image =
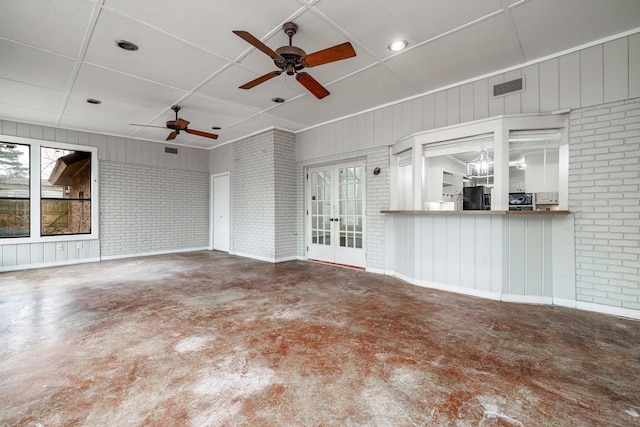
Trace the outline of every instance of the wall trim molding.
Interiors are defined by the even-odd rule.
[[[503,294],[487,291],[474,289],[470,289],[428,281],[416,280],[392,270],[386,270],[371,268],[367,268],[366,271],[377,274],[381,274],[397,278],[412,285],[433,289],[494,300],[499,300],[508,303],[530,304],[555,306],[616,316],[640,320],[640,310],[629,309],[620,307],[614,307],[591,303],[559,298]]]
[[[99,262],[102,260],[97,257],[95,258],[87,258],[68,260],[49,262],[44,263],[26,264],[17,265],[0,267],[0,272],[5,272],[22,270],[33,269],[62,266],[71,265],[81,264],[95,262]]]
[[[630,318],[640,320],[640,310],[636,310],[619,307],[606,306],[604,305],[587,302],[576,301],[576,308],[580,310],[595,312],[603,314],[613,315],[614,316]]]
[[[181,249],[177,249],[161,251],[157,251],[141,253],[130,254],[118,255],[102,256],[100,260],[109,260],[129,258],[142,257],[158,255],[164,255],[168,254],[189,252],[204,251],[209,251],[208,247],[204,246],[204,247],[189,248]]]

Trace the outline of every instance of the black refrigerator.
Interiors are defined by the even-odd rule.
[[[476,186],[472,187],[463,187],[463,210],[490,210],[490,194],[484,186]]]

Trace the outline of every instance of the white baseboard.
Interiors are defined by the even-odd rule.
[[[366,270],[364,271],[372,273],[377,274],[385,275],[386,273],[384,269],[381,269],[368,267],[364,269]]]
[[[576,308],[576,301],[574,300],[563,299],[557,298],[553,298],[553,305],[555,305],[570,308]]]
[[[501,294],[501,300],[507,302],[511,302],[527,304],[553,305],[553,297],[534,296],[518,295],[505,294]]]
[[[608,306],[586,302],[576,301],[576,308],[580,310],[590,311],[599,313],[612,315],[616,316],[629,318],[636,319],[640,320],[640,310],[627,309],[620,307],[616,307]]]
[[[81,264],[94,262],[98,262],[102,259],[98,258],[83,258],[81,259],[77,259],[42,263],[28,264],[9,266],[0,267],[0,272],[16,271],[21,270],[35,269],[51,267],[71,265]]]
[[[199,247],[197,248],[175,249],[173,250],[159,251],[140,253],[128,254],[120,255],[102,256],[101,259],[104,260],[122,259],[127,258],[144,257],[149,256],[171,254],[188,252],[205,251],[210,250],[206,247]]]
[[[435,289],[494,300],[499,300],[511,303],[537,304],[542,305],[554,305],[567,308],[570,308],[635,319],[640,319],[640,310],[627,309],[619,307],[614,307],[591,303],[559,298],[536,296],[527,296],[503,294],[488,291],[466,288],[427,281],[417,280],[392,270],[370,269],[368,267],[366,271],[395,277],[410,284],[427,288]]]

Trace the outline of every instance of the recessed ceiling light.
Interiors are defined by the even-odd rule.
[[[125,50],[130,51],[137,51],[139,47],[135,44],[131,42],[124,40],[117,40],[116,43],[119,47]]]
[[[274,103],[281,103],[285,102],[285,99],[284,99],[280,97],[275,97],[271,99]]]
[[[405,40],[396,40],[387,45],[390,50],[395,52],[400,51],[406,48],[408,44],[409,43]]]
[[[216,130],[220,130],[222,128],[218,126],[214,126],[210,129]]]
[[[86,102],[91,104],[95,104],[96,105],[101,104],[101,101],[97,99],[89,98],[85,100],[87,101]]]

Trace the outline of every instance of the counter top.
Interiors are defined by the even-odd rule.
[[[382,210],[379,212],[386,214],[401,214],[424,215],[474,215],[478,216],[493,215],[566,215],[572,213],[567,210],[537,210],[533,211],[515,210],[510,210],[506,211],[502,210],[498,211],[476,210],[448,211],[424,210]]]

